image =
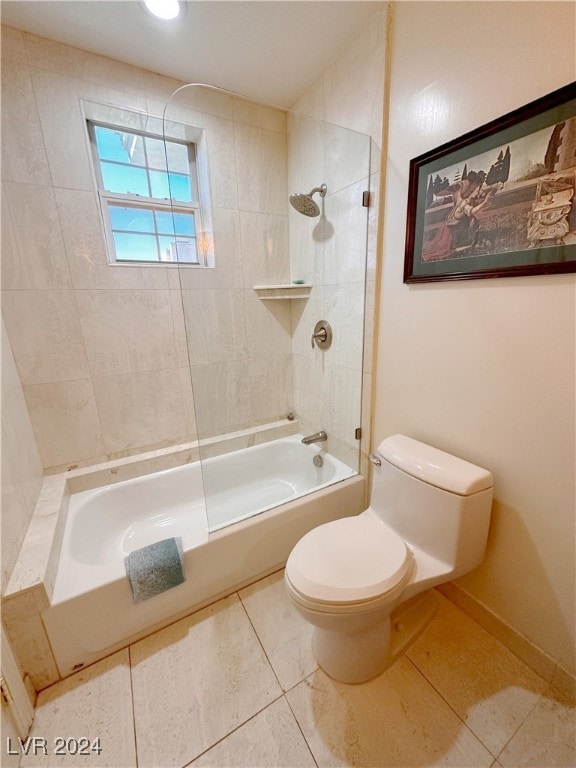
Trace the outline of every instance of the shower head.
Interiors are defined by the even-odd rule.
[[[319,187],[315,187],[309,194],[297,193],[290,195],[290,204],[299,212],[310,217],[317,217],[320,213],[320,209],[318,205],[313,199],[313,195],[318,192],[323,199],[326,194],[327,188],[326,184],[323,184]]]

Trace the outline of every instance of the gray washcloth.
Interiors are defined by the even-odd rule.
[[[131,586],[134,602],[141,602],[183,583],[185,579],[182,562],[182,539],[179,537],[162,540],[136,550],[124,558],[127,576]]]

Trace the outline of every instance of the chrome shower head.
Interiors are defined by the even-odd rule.
[[[292,194],[290,197],[290,204],[299,212],[310,217],[317,217],[320,213],[320,208],[317,203],[313,200],[313,195],[318,192],[323,199],[326,194],[327,188],[326,184],[322,184],[322,185],[311,190],[311,192],[307,194],[299,193]]]

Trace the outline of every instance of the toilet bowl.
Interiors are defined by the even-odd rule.
[[[364,682],[381,673],[417,636],[434,614],[435,604],[430,588],[473,569],[482,561],[489,525],[493,483],[491,474],[483,469],[405,436],[395,435],[382,442],[378,449],[372,481],[370,506],[358,516],[344,518],[319,526],[305,535],[292,550],[285,568],[285,587],[294,607],[314,627],[313,650],[320,666],[333,678],[346,683]]]

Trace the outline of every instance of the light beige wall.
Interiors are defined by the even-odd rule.
[[[372,382],[372,349],[383,108],[387,21],[387,8],[383,6],[356,37],[335,59],[294,106],[288,122],[289,148],[288,182],[290,191],[308,191],[324,182],[328,185],[324,220],[309,219],[289,210],[291,277],[308,279],[315,286],[309,301],[292,302],[294,368],[294,394],[296,411],[310,430],[325,429],[329,435],[329,450],[354,466],[359,448],[354,435],[356,427],[363,426],[364,472],[370,437],[370,393]],[[311,349],[310,335],[316,321],[323,318],[332,324],[334,339],[331,349],[324,352]],[[361,204],[363,190],[371,191],[371,202],[368,214]]]
[[[1,474],[2,478],[1,497],[2,516],[1,525],[1,589],[3,594],[7,585],[36,503],[43,479],[42,467],[24,396],[3,322],[2,323],[1,356],[1,410],[2,428],[1,451]]]
[[[558,2],[399,3],[395,4],[394,13],[383,267],[381,291],[374,443],[395,432],[405,433],[491,469],[495,479],[495,501],[488,550],[483,566],[459,581],[462,587],[569,671],[574,665],[575,550],[574,511],[575,433],[575,293],[573,276],[544,276],[406,286],[402,283],[409,160],[573,80],[576,72],[575,4]]]
[[[182,83],[10,28],[2,28],[3,313],[43,463],[48,468],[98,460],[194,438],[197,428],[188,357],[192,360],[199,430],[204,435],[276,420],[292,409],[290,327],[289,306],[263,306],[252,290],[252,284],[288,279],[285,113],[261,108],[221,94],[199,89],[188,90],[171,106],[169,116],[206,129],[217,267],[213,270],[182,270],[182,293],[178,270],[168,267],[108,266],[80,107],[81,98],[159,116],[170,93]]]

